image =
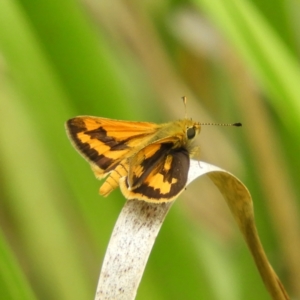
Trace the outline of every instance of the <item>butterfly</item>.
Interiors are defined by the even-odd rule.
[[[187,181],[190,161],[190,157],[197,152],[197,148],[192,146],[192,141],[200,132],[201,124],[186,118],[172,122],[162,124],[117,120],[105,118],[88,116],[79,116],[66,121],[66,131],[71,141],[80,154],[89,162],[96,177],[100,179],[106,178],[99,191],[101,195],[106,196],[119,186],[126,199],[136,199],[151,202],[168,202],[174,200],[185,188]],[[233,126],[239,126],[236,122]]]

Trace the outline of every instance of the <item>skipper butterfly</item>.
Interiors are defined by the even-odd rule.
[[[66,129],[69,137],[74,146],[78,151],[90,164],[95,175],[99,179],[106,178],[99,191],[101,195],[106,196],[112,191],[119,186],[125,198],[142,200],[150,202],[168,202],[174,200],[185,188],[187,181],[190,158],[197,150],[191,144],[195,137],[200,133],[201,125],[205,125],[186,118],[182,120],[161,124],[146,122],[123,121],[89,116],[79,116],[66,121]],[[240,122],[228,125],[240,126]]]

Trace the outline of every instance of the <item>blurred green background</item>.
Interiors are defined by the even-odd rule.
[[[100,184],[94,177],[88,164],[76,153],[65,134],[64,121],[77,115],[92,115],[125,120],[165,122],[184,117],[183,94],[188,98],[188,116],[200,122],[243,122],[242,129],[204,125],[197,142],[201,149],[199,158],[230,171],[244,182],[253,196],[258,231],[271,263],[293,298],[300,299],[299,171],[300,167],[300,77],[299,64],[300,42],[299,31],[300,3],[293,0],[257,1],[234,0],[222,1],[198,0],[185,1],[1,0],[0,5],[0,203],[0,291],[1,299],[93,299],[101,265],[112,229],[125,200],[118,190],[105,199],[97,195]],[[269,299],[252,259],[222,197],[207,178],[202,178],[191,184],[173,206],[157,239],[138,292],[137,299],[187,299],[246,300]]]

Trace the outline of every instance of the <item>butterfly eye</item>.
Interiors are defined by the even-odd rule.
[[[186,134],[188,139],[191,139],[195,137],[196,133],[195,127],[189,127],[188,129],[187,127],[187,130]]]

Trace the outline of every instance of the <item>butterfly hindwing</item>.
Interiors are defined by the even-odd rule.
[[[179,195],[184,190],[187,180],[189,165],[189,151],[182,147],[178,148],[173,148],[174,144],[170,142],[166,143],[161,143],[161,141],[158,143],[151,144],[144,148],[134,157],[130,163],[128,178],[123,178],[120,183],[121,190],[127,199],[138,199],[153,202],[164,202],[171,201]]]

